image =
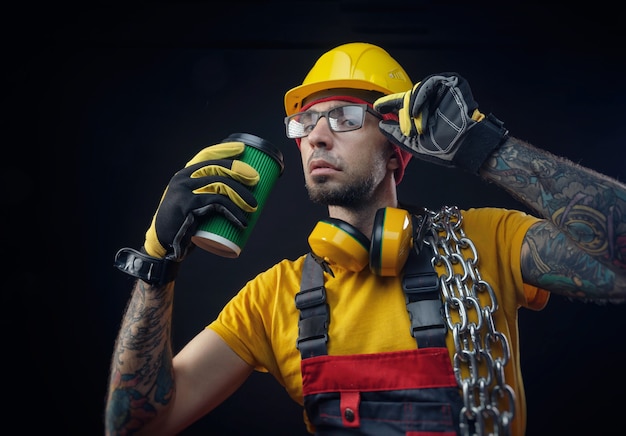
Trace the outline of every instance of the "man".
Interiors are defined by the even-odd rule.
[[[256,184],[255,170],[236,159],[244,149],[241,143],[216,144],[203,150],[172,178],[149,227],[142,251],[121,249],[115,263],[121,270],[138,278],[115,345],[106,412],[106,434],[175,434],[203,416],[231,395],[254,370],[270,372],[304,408],[308,430],[322,434],[523,434],[525,430],[525,400],[519,360],[517,310],[521,307],[539,310],[547,304],[549,292],[596,302],[623,302],[626,297],[626,187],[615,180],[538,149],[510,135],[500,120],[480,112],[466,81],[455,73],[434,74],[414,85],[402,67],[383,49],[363,42],[338,46],[319,58],[301,85],[285,93],[287,136],[296,140],[301,153],[305,182],[311,200],[328,206],[329,218],[318,223],[308,239],[312,251],[294,260],[284,260],[252,280],[224,307],[220,315],[173,357],[171,337],[174,284],[179,264],[187,257],[199,219],[219,212],[240,228],[248,225],[244,212],[257,206],[245,189]],[[399,203],[396,188],[411,157],[468,171],[503,188],[537,213],[536,217],[517,211],[488,208],[462,210],[447,206],[434,211]]]

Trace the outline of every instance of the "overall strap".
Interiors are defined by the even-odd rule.
[[[410,330],[417,343],[419,348],[432,347],[446,347],[445,339],[447,331],[442,300],[439,288],[439,278],[431,263],[431,258],[428,254],[428,250],[418,250],[414,248],[410,252],[405,265],[402,287],[405,294],[406,305],[411,323]]]
[[[326,291],[324,285],[324,270],[310,252],[305,259],[302,273],[300,290],[295,297],[296,308],[300,310],[300,314],[298,326],[299,332],[296,346],[300,353],[302,359],[315,356],[327,354],[328,328],[330,313],[326,298]]]

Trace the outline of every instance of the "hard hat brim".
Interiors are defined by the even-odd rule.
[[[369,81],[357,79],[341,79],[300,85],[289,90],[285,95],[284,100],[286,115],[289,116],[299,111],[302,107],[304,100],[311,95],[321,91],[335,89],[352,89],[364,91],[373,91],[380,92],[386,95],[393,93],[391,90],[375,84]]]

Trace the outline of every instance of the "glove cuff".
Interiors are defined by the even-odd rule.
[[[180,262],[176,262],[168,259],[164,259],[153,257],[139,251],[129,248],[122,248],[116,254],[114,264],[119,270],[134,277],[136,277],[153,286],[161,287],[175,279],[178,273]]]
[[[454,166],[463,168],[473,174],[477,174],[482,164],[486,161],[493,151],[500,147],[504,141],[508,136],[508,130],[504,127],[504,123],[497,118],[493,114],[489,114],[482,121],[477,123],[467,132],[462,144],[452,160]]]

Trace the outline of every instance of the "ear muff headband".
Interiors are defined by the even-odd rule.
[[[391,207],[387,207],[378,210],[375,217],[369,253],[369,259],[370,269],[376,274],[380,276],[397,276],[403,268],[413,243],[413,230],[412,221],[409,212],[405,210]]]
[[[309,236],[308,241],[313,253],[321,257],[331,265],[337,264],[353,272],[359,272],[368,264],[370,240],[363,233],[349,224],[339,219],[328,218],[318,222]]]

